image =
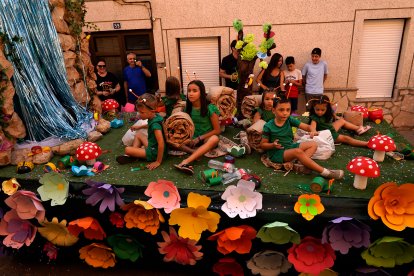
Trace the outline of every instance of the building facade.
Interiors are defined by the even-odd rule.
[[[338,103],[338,111],[343,112],[351,105],[362,105],[371,108],[377,107],[383,109],[385,119],[396,127],[410,129],[414,128],[414,120],[411,119],[414,114],[414,2],[410,0],[386,1],[388,0],[348,1],[333,0],[317,1],[302,0],[286,1],[240,1],[160,0],[143,1],[123,0],[86,0],[87,13],[86,21],[94,23],[100,31],[91,30],[91,48],[92,58],[104,57],[107,61],[110,71],[114,71],[121,77],[122,67],[126,66],[126,53],[135,52],[154,75],[149,82],[150,90],[163,90],[166,77],[172,75],[181,79],[184,88],[190,79],[197,78],[203,80],[207,87],[221,84],[219,77],[219,61],[230,52],[230,44],[237,34],[232,25],[233,20],[237,18],[243,21],[245,34],[252,33],[255,37],[255,44],[259,45],[263,36],[262,23],[272,23],[277,48],[271,53],[280,53],[284,56],[295,56],[297,69],[301,69],[310,58],[310,52],[315,47],[322,48],[322,59],[328,63],[329,73],[325,85],[325,92],[333,101]],[[260,70],[257,65],[255,71],[256,77]]]

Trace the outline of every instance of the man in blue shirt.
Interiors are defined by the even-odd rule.
[[[137,60],[135,53],[130,53],[127,55],[127,59],[129,66],[125,67],[123,71],[124,81],[124,86],[127,102],[135,104],[137,97],[145,93],[146,93],[146,85],[145,78],[151,77],[151,73],[148,69],[144,67],[141,60]]]

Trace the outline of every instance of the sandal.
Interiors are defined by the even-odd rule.
[[[194,171],[193,166],[192,166],[188,164],[181,164],[177,165],[174,165],[175,168],[189,175],[193,175],[194,173]]]
[[[116,161],[120,164],[122,165],[127,164],[134,162],[138,160],[137,158],[125,155],[121,156],[116,157]]]
[[[371,126],[362,126],[356,131],[358,135],[361,135],[368,131],[368,130],[372,128]]]

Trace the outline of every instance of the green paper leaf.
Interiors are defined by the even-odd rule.
[[[306,205],[307,203],[308,202],[306,198],[301,198],[297,201],[302,205]]]
[[[303,205],[301,206],[300,207],[300,213],[302,214],[306,214],[308,211],[308,207]]]
[[[311,205],[315,205],[317,202],[314,198],[310,198],[308,201],[309,204]]]
[[[318,213],[317,208],[314,206],[309,206],[308,209],[308,211],[311,215],[316,216]]]

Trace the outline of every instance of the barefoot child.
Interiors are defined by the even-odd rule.
[[[148,119],[148,138],[140,132],[135,135],[133,145],[125,148],[125,154],[127,155],[117,157],[117,163],[124,164],[136,161],[139,158],[152,162],[146,166],[148,169],[153,170],[161,165],[166,149],[162,128],[162,124],[163,118],[156,113],[157,101],[154,95],[148,94],[147,93],[138,98],[136,103],[136,107],[140,115],[140,119]],[[137,128],[132,129],[137,131]],[[140,147],[144,146],[144,148]]]
[[[190,164],[218,145],[219,141],[218,135],[221,133],[219,121],[219,110],[215,105],[209,104],[206,98],[206,93],[204,84],[199,80],[193,80],[188,84],[187,93],[186,111],[192,119],[195,126],[195,132],[193,138],[186,146],[186,147],[190,148],[191,155],[185,159],[179,164],[174,166],[179,170],[188,174],[192,175],[194,172],[193,168]]]
[[[276,96],[276,92],[271,90],[265,90],[262,95],[262,102],[260,106],[257,110],[253,118],[253,124],[261,119],[267,122],[275,118],[275,116],[272,111],[273,107],[273,100]]]
[[[302,123],[297,119],[291,116],[290,117],[291,107],[289,99],[276,97],[273,104],[273,112],[275,115],[275,119],[268,122],[264,125],[261,143],[260,145],[262,149],[266,151],[271,161],[278,163],[290,162],[296,159],[302,163],[306,167],[321,174],[321,176],[328,178],[341,179],[345,173],[341,170],[331,170],[324,168],[311,159],[317,148],[317,144],[313,141],[305,142],[299,144],[293,142],[293,137],[292,126],[311,132],[311,135],[318,135],[312,131],[310,125]]]
[[[370,126],[357,126],[351,123],[346,121],[342,118],[337,117],[332,109],[331,102],[327,96],[324,95],[320,97],[312,99],[307,103],[311,103],[310,114],[310,123],[312,131],[319,131],[329,129],[335,142],[348,144],[352,146],[363,147],[367,146],[368,142],[354,139],[348,136],[339,134],[337,131],[342,128],[355,131],[360,136],[371,128]]]

